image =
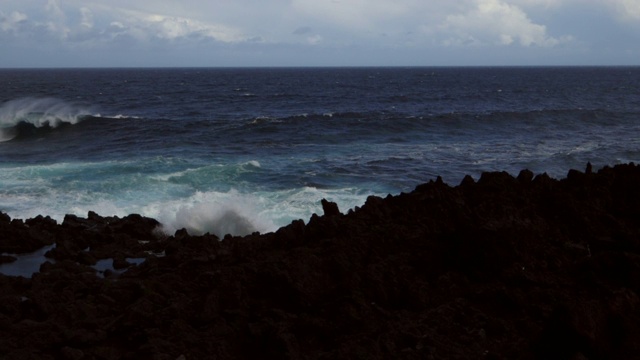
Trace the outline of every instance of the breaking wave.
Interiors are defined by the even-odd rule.
[[[0,105],[0,141],[7,141],[15,138],[23,134],[28,134],[37,133],[41,129],[51,129],[66,125],[73,125],[91,116],[90,108],[84,106],[67,102],[63,100],[54,98],[32,98],[22,98],[8,101]]]

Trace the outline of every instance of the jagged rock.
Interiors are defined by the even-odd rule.
[[[522,183],[528,183],[532,181],[534,177],[534,176],[533,172],[527,169],[524,169],[523,171],[522,169],[516,179]]]
[[[126,217],[109,222],[109,229],[114,233],[118,233],[125,234],[133,238],[140,240],[148,240],[155,239],[154,231],[160,224],[157,220],[145,217],[138,214],[131,214]]]
[[[330,202],[325,199],[321,199],[321,204],[323,209],[324,215],[329,217],[334,216],[341,215],[338,206],[335,202]]]
[[[0,223],[10,223],[11,221],[11,219],[9,215],[5,213],[1,212],[0,213]]]
[[[92,220],[81,218],[76,215],[72,214],[66,214],[62,222],[62,226],[72,228],[78,228],[89,229],[94,228],[95,224]]]
[[[466,175],[461,182],[460,186],[464,187],[474,185],[475,183],[474,179],[469,175]]]

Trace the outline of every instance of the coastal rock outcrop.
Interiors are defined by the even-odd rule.
[[[589,164],[586,171],[571,170],[562,180],[524,170],[516,177],[503,172],[484,173],[477,181],[468,176],[452,188],[439,179],[417,186],[414,191],[384,198],[372,196],[360,207],[341,214],[336,204],[322,200],[323,216],[315,215],[306,223],[299,219],[275,232],[241,237],[191,236],[183,229],[168,237],[157,232],[158,222],[135,214],[121,219],[89,213],[86,219],[69,215],[61,224],[44,217],[23,221],[0,215],[0,251],[16,255],[55,243],[40,271],[31,278],[0,276],[0,358],[81,359],[241,359],[245,358],[332,359],[360,358],[375,359],[634,359],[640,349],[640,166],[624,164],[593,171]],[[98,260],[113,260],[114,269],[100,273],[93,267]]]

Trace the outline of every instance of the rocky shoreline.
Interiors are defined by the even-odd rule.
[[[0,359],[384,359],[634,359],[640,352],[640,168],[632,163],[597,170],[571,171],[560,181],[525,170],[515,177],[503,172],[484,173],[477,182],[468,176],[455,188],[439,180],[418,186],[413,192],[384,198],[370,197],[363,206],[342,214],[334,203],[323,201],[324,215],[297,221],[272,233],[241,237],[191,236],[182,229],[170,237],[157,232],[158,221],[137,215],[107,218],[91,212],[84,218],[68,215],[60,225],[46,216],[22,221],[0,215],[0,263],[11,263],[20,255],[51,245],[46,261],[31,278],[0,275]],[[96,263],[111,262],[109,270],[96,270]]]

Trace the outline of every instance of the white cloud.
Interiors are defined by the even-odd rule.
[[[142,34],[142,38],[147,38],[157,37],[162,39],[173,40],[190,37],[205,38],[210,38],[218,41],[227,42],[238,42],[243,41],[247,38],[240,31],[223,25],[207,23],[187,18],[174,16],[167,16],[158,14],[137,12],[138,11],[122,11],[126,14],[125,21],[128,28],[135,29],[139,37]]]
[[[551,47],[570,40],[569,35],[558,39],[547,34],[546,26],[534,23],[520,7],[512,5],[500,0],[476,0],[473,8],[460,13],[447,16],[439,28],[440,33],[445,34],[444,43],[448,45],[510,45],[514,43],[527,47],[532,46]]]
[[[60,7],[57,1],[58,0],[48,0],[46,6],[45,4],[45,8],[50,15],[55,18],[62,19],[65,17],[64,13]]]
[[[81,15],[81,20],[80,24],[81,26],[89,29],[93,28],[94,24],[93,15],[92,11],[89,8],[83,7],[80,9]]]
[[[48,20],[44,24],[50,33],[51,35],[58,36],[64,39],[68,37],[71,31],[71,30],[66,24],[66,17],[64,12],[56,0],[48,0],[45,6],[46,11],[48,15]]]
[[[28,18],[26,14],[16,11],[12,12],[11,14],[7,15],[0,11],[0,29],[4,32],[12,32],[17,31],[20,25],[25,23]]]
[[[640,21],[640,0],[618,0],[613,2],[615,2],[620,13],[623,19],[631,21]]]
[[[233,27],[186,17],[167,15],[146,11],[132,10],[103,5],[97,2],[87,3],[77,7],[69,6],[74,0],[62,4],[56,0],[48,0],[43,6],[27,8],[32,16],[28,17],[25,12],[15,11],[8,15],[0,14],[0,31],[7,33],[12,32],[16,37],[29,38],[33,41],[44,41],[49,42],[53,39],[60,41],[59,46],[75,46],[80,43],[92,46],[100,44],[104,45],[118,37],[126,37],[142,42],[158,39],[172,41],[190,41],[194,39],[211,39],[222,42],[241,42],[248,38],[239,30]]]

